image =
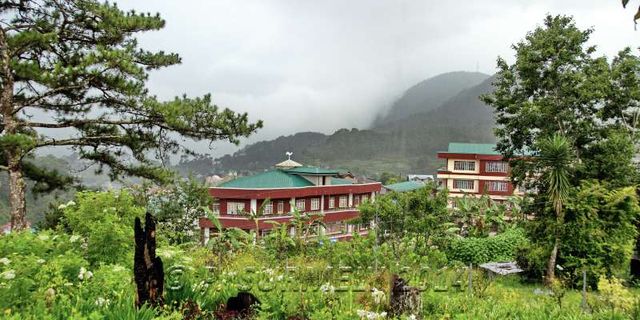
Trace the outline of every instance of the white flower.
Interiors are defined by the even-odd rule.
[[[87,280],[93,277],[93,273],[91,271],[87,271],[86,268],[82,267],[81,267],[79,272],[78,277],[80,280]]]
[[[0,274],[1,275],[3,279],[7,280],[11,280],[15,278],[15,270],[8,270]]]
[[[417,317],[415,315],[411,314],[408,318],[408,320],[417,320]]]
[[[109,299],[101,298],[103,297],[98,297],[95,302],[96,305],[100,307],[109,305],[110,301]]]
[[[0,259],[0,263],[5,265],[5,266],[9,264],[11,261],[7,258],[5,257]]]
[[[282,281],[284,277],[282,276],[284,275],[278,275],[276,278],[277,281]]]
[[[321,292],[322,292],[325,294],[334,294],[335,292],[335,287],[328,283],[324,283],[320,288]]]
[[[38,265],[39,264],[42,264],[46,262],[45,259],[40,258],[40,259],[37,260]]]
[[[58,210],[63,210],[67,207],[66,206],[65,204],[61,204],[58,206]]]
[[[385,293],[383,291],[376,289],[378,288],[373,288],[371,293],[375,303],[376,304],[378,305],[382,303],[385,297]]]
[[[80,239],[80,236],[76,235],[72,235],[69,240],[72,244],[73,243]]]
[[[72,200],[70,201],[65,205],[68,206],[73,206],[77,204]]]
[[[558,265],[556,265],[556,268],[561,271],[565,270],[564,269],[562,266]]]

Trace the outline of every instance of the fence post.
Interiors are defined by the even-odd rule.
[[[588,309],[586,291],[587,285],[586,270],[583,270],[583,278],[582,295],[582,299],[581,306],[584,311],[587,311]]]
[[[469,264],[468,282],[468,286],[469,294],[473,295],[472,286],[472,263]]]

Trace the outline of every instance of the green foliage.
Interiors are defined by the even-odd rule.
[[[144,201],[149,212],[155,215],[158,223],[158,233],[172,244],[178,244],[198,241],[200,236],[198,227],[198,219],[206,216],[212,203],[212,199],[206,186],[192,177],[185,179],[181,179],[171,186],[163,187],[152,186],[144,189],[141,196],[145,198]]]
[[[130,265],[133,252],[133,225],[136,217],[142,217],[145,212],[144,208],[137,205],[134,197],[130,192],[123,190],[118,192],[114,191],[104,192],[80,192],[76,194],[75,200],[63,206],[65,223],[74,234],[86,239],[87,245],[87,259],[92,265],[103,264],[108,264],[125,261],[130,261],[125,265]]]
[[[451,261],[459,261],[464,263],[477,265],[488,262],[500,262],[513,261],[515,258],[516,250],[520,247],[526,245],[528,241],[523,231],[519,229],[510,229],[505,232],[496,236],[483,238],[476,238],[472,237],[466,238],[461,238],[453,240],[450,247],[447,251],[447,258]]]

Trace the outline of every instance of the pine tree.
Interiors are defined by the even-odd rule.
[[[28,160],[38,148],[65,147],[74,149],[82,158],[99,164],[99,168],[107,167],[112,179],[129,175],[162,181],[169,177],[167,171],[153,162],[152,154],[164,160],[168,154],[194,152],[179,143],[181,138],[210,141],[227,140],[236,144],[240,136],[247,136],[262,126],[261,122],[250,123],[246,114],[236,113],[228,109],[221,109],[212,103],[210,95],[193,98],[182,96],[169,101],[162,101],[149,93],[145,85],[149,71],[181,63],[177,53],[151,52],[140,48],[134,36],[140,32],[162,29],[165,23],[159,16],[131,11],[125,13],[115,5],[91,0],[5,0],[0,3],[0,150],[0,171],[8,171],[10,192],[11,222],[14,229],[25,228],[25,178],[34,179],[41,189],[52,189],[68,185],[72,180],[55,172],[44,170]]]

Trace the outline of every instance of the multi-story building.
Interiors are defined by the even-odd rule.
[[[445,166],[437,171],[437,178],[440,184],[449,190],[450,197],[461,197],[468,194],[479,196],[486,193],[492,200],[499,201],[507,200],[509,196],[516,194],[521,194],[518,190],[514,188],[509,179],[509,164],[495,149],[495,144],[454,143],[450,143],[448,147],[448,151],[439,152],[437,157],[445,160]]]
[[[269,233],[279,224],[287,224],[291,233],[296,232],[291,224],[294,208],[302,213],[311,214],[324,222],[324,226],[318,226],[318,232],[336,240],[349,239],[354,231],[366,235],[368,224],[361,225],[349,223],[359,216],[358,205],[366,200],[373,201],[382,188],[380,182],[366,183],[359,183],[348,174],[342,174],[338,171],[302,165],[290,159],[276,165],[273,170],[251,176],[241,177],[210,188],[209,193],[215,200],[212,208],[223,228],[238,228],[248,231],[256,229],[256,221],[249,218],[247,213],[258,213],[258,227],[262,235]],[[208,218],[201,218],[199,224],[202,232],[203,242],[207,242],[212,232],[218,231]]]

